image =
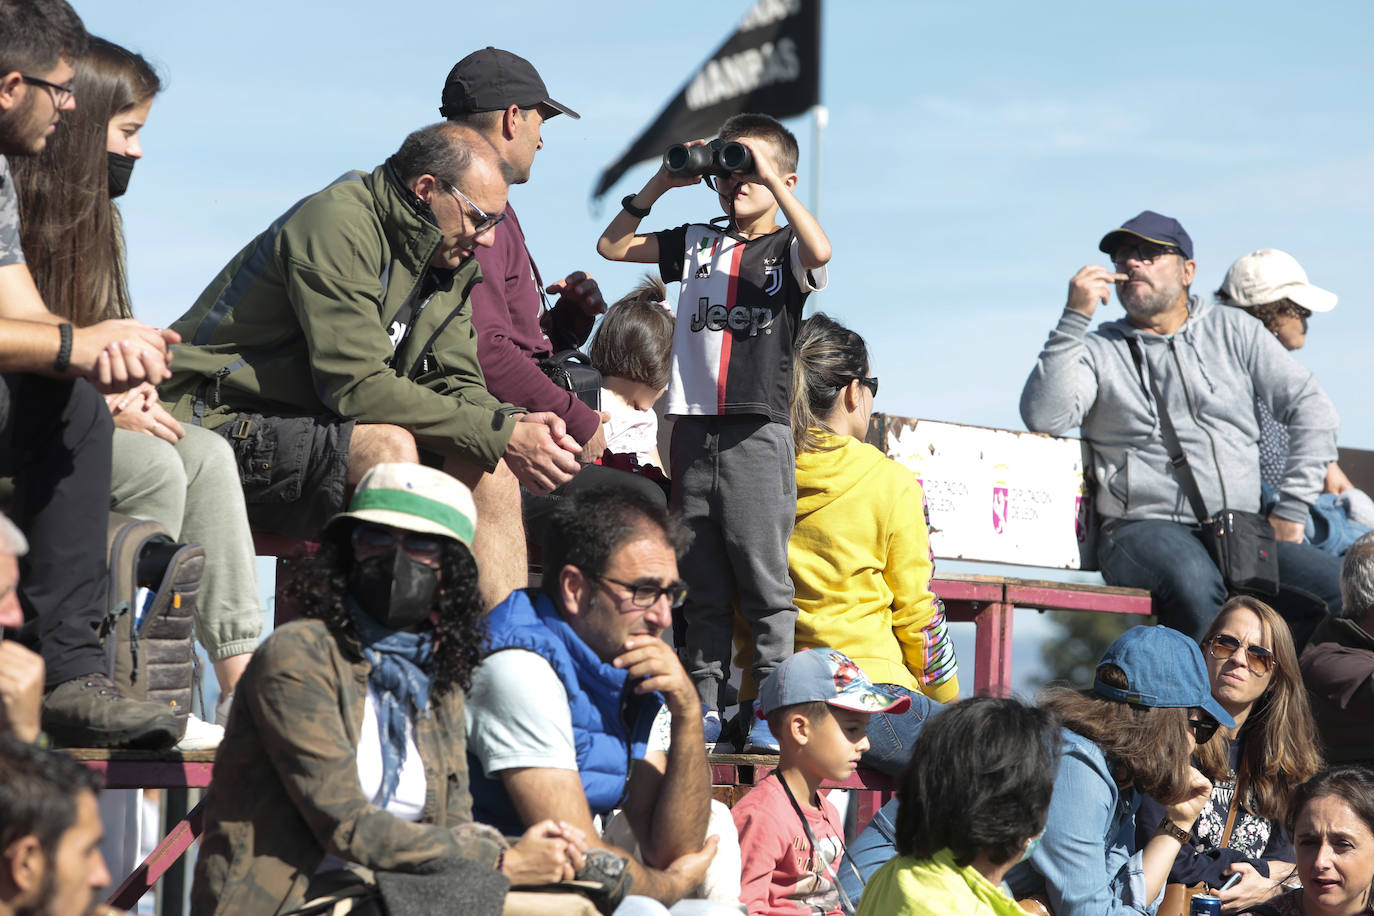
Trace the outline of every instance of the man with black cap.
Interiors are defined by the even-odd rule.
[[[505,224],[499,228],[493,245],[477,254],[486,281],[472,292],[473,322],[478,334],[478,356],[490,391],[500,399],[535,410],[550,410],[564,419],[569,433],[584,446],[584,461],[599,458],[605,442],[598,413],[549,380],[537,363],[557,350],[580,346],[589,335],[595,317],[607,307],[595,281],[579,270],[544,288],[512,207],[507,206]],[[578,113],[551,98],[539,74],[528,61],[509,52],[489,47],[469,54],[454,66],[445,83],[440,111],[447,119],[472,126],[490,141],[513,170],[512,184],[528,182],[535,154],[542,147],[541,124],[561,113],[578,120]],[[543,293],[559,294],[557,305],[545,311]]]
[[[1199,638],[1228,596],[1225,583],[1202,540],[1199,521],[1170,459],[1160,420],[1163,406],[1209,513],[1225,509],[1259,511],[1258,423],[1254,405],[1257,396],[1292,432],[1291,450],[1277,505],[1268,517],[1277,541],[1280,592],[1268,599],[1288,620],[1299,648],[1323,615],[1340,611],[1339,567],[1301,541],[1309,507],[1321,490],[1326,464],[1336,456],[1337,412],[1310,372],[1294,361],[1263,326],[1234,309],[1217,308],[1188,290],[1196,271],[1191,238],[1177,220],[1146,210],[1104,236],[1099,246],[1113,266],[1086,265],[1070,280],[1068,302],[1021,394],[1021,416],[1029,429],[1060,436],[1077,425],[1093,449],[1098,563],[1108,584],[1150,589],[1161,622]],[[1113,284],[1127,316],[1087,331],[1098,305],[1107,303]],[[1166,402],[1158,405],[1150,390],[1156,387]]]

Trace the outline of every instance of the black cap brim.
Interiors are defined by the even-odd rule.
[[[1107,233],[1099,243],[1099,251],[1112,256],[1121,245],[1124,237],[1144,241],[1178,250],[1178,244],[1173,241],[1148,237],[1132,230],[1122,228],[1118,228]]]
[[[552,99],[545,99],[540,104],[548,108],[553,110],[553,115],[545,115],[545,120],[558,114],[564,114],[573,119],[580,119],[580,115],[575,111],[568,107]]]

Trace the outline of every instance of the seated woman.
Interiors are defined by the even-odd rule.
[[[864,441],[878,383],[872,376],[864,338],[822,313],[810,317],[800,328],[794,359],[792,422],[796,451],[798,513],[789,547],[789,569],[798,610],[794,649],[831,647],[851,658],[874,683],[912,698],[911,711],[900,716],[875,716],[870,723],[864,764],[894,775],[902,772],[924,721],[940,704],[958,697],[957,662],[941,602],[929,586],[934,571],[923,490],[913,474]],[[752,697],[752,682],[741,689],[743,699]],[[753,646],[737,634],[736,646]]]
[[[1170,870],[1169,882],[1189,885],[1200,883],[1219,890],[1234,874],[1238,882],[1225,890],[1213,891],[1229,913],[1266,900],[1282,892],[1282,883],[1293,875],[1293,847],[1282,825],[1294,788],[1321,769],[1314,724],[1288,627],[1276,611],[1257,599],[1241,596],[1228,600],[1201,641],[1213,696],[1237,722],[1235,729],[1222,729],[1216,739],[1197,748],[1198,767],[1214,781],[1212,795]],[[1162,805],[1146,797],[1137,816],[1137,841],[1143,845],[1164,813]]]
[[[39,292],[51,312],[80,328],[106,319],[132,317],[119,212],[112,199],[124,194],[134,165],[143,155],[139,136],[162,82],[143,56],[93,36],[88,53],[76,62],[75,88],[81,103],[67,115],[40,155],[13,160],[24,216],[21,239]],[[227,715],[228,700],[260,637],[264,615],[258,597],[254,549],[234,455],[222,438],[199,427],[185,428],[160,406],[155,388],[147,383],[107,399],[114,421],[111,508],[126,515],[158,521],[177,540],[203,545],[207,557],[195,612],[196,635],[212,661]],[[214,747],[221,732],[191,718],[182,748]]]
[[[1162,626],[1139,626],[1127,631],[1108,648],[1097,667],[1093,686],[1088,690],[1051,689],[1039,704],[1057,715],[1063,725],[1060,763],[1043,838],[1031,857],[1008,872],[1007,881],[1018,898],[1042,894],[1055,916],[1103,916],[1152,912],[1162,894],[1170,866],[1211,793],[1211,783],[1188,762],[1196,746],[1207,743],[1219,724],[1234,728],[1234,720],[1211,695],[1204,662],[1196,644],[1181,633]],[[1165,802],[1165,817],[1154,826],[1147,844],[1136,844],[1135,814],[1144,793]]]
[[[1000,886],[1004,873],[1033,850],[1046,823],[1058,760],[1058,723],[1050,713],[1013,699],[977,697],[960,702],[935,718],[922,730],[898,791],[897,855],[870,878],[857,913],[887,916],[1022,916],[1023,912]]]
[[[1263,323],[1285,349],[1293,351],[1304,347],[1310,315],[1330,311],[1337,303],[1337,295],[1308,282],[1307,274],[1294,257],[1278,249],[1262,249],[1243,256],[1231,264],[1220,288],[1214,293],[1217,303],[1238,307]],[[1366,493],[1356,489],[1334,459],[1328,464],[1323,493],[1318,497],[1306,524],[1306,541],[1332,554],[1340,555],[1374,524],[1374,504]],[[1265,513],[1277,502],[1289,450],[1289,434],[1263,401],[1256,400],[1256,412],[1260,427],[1260,466]]]
[[[1245,911],[1253,916],[1371,916],[1374,912],[1374,772],[1362,767],[1344,766],[1326,769],[1296,789],[1287,816],[1287,827],[1294,837],[1298,873],[1302,886],[1274,900]]]
[[[480,880],[498,871],[517,884],[569,879],[583,862],[586,838],[573,828],[548,820],[535,825],[510,849],[496,832],[472,822],[466,760],[463,700],[485,635],[484,612],[470,546],[477,519],[471,494],[461,483],[437,470],[414,464],[378,464],[360,481],[348,511],[330,520],[319,552],[289,587],[305,618],[279,627],[256,653],[240,681],[205,802],[205,829],[191,896],[194,913],[282,913],[354,879],[344,869],[410,872],[439,870],[461,858],[482,869],[468,884],[502,894],[506,881]]]

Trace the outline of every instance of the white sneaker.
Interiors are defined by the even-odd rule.
[[[185,734],[173,749],[179,751],[195,751],[216,749],[224,737],[224,730],[221,726],[203,721],[193,714],[188,716]]]

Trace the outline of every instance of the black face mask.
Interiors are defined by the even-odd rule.
[[[436,604],[439,591],[438,570],[411,558],[399,545],[389,552],[354,563],[349,575],[349,591],[364,611],[381,625],[393,630],[401,630],[425,621]]]
[[[107,151],[107,161],[109,194],[111,199],[118,198],[126,192],[136,160],[132,157]]]

